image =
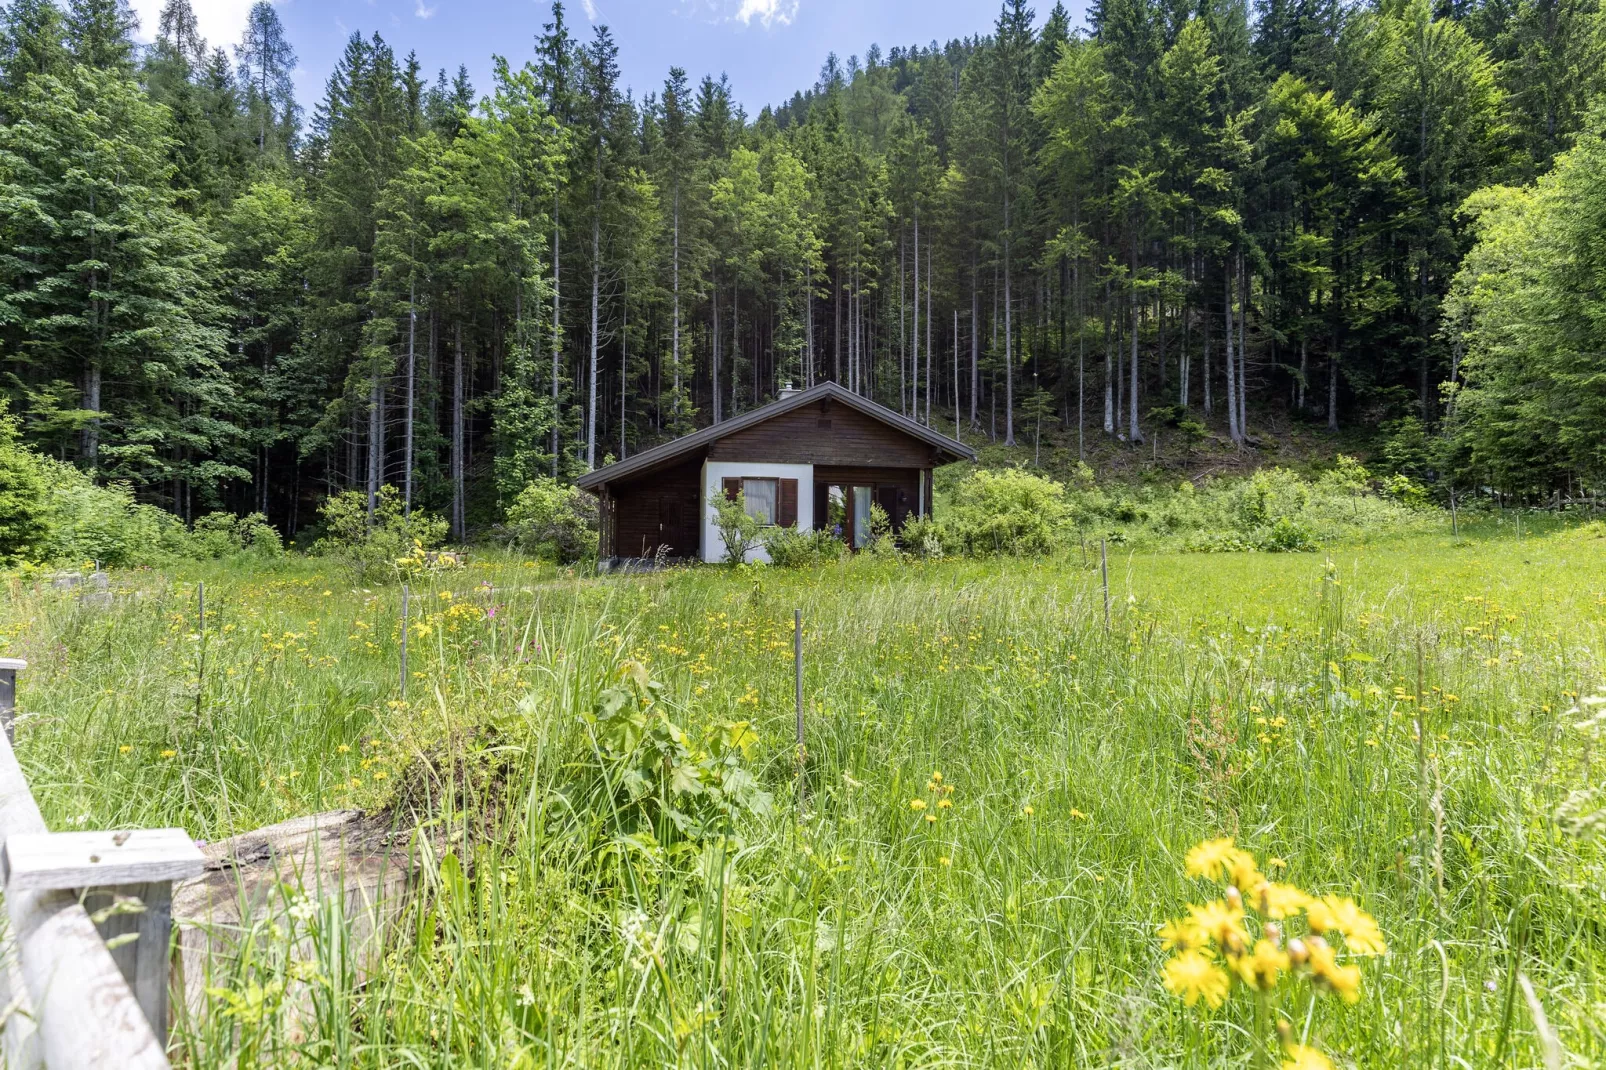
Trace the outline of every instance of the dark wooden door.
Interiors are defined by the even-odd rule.
[[[666,548],[664,552],[670,557],[683,558],[695,557],[697,553],[697,539],[695,527],[696,510],[677,498],[666,497],[659,500],[658,539],[659,545]]]

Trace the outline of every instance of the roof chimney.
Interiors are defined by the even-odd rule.
[[[792,397],[801,392],[794,387],[792,381],[788,380],[783,384],[778,397],[782,400]]]

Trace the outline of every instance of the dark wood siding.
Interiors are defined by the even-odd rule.
[[[612,551],[615,556],[630,558],[655,556],[660,546],[667,547],[666,554],[672,557],[695,557],[699,554],[700,516],[700,489],[702,458],[698,458],[674,467],[658,471],[633,482],[609,487],[614,503]]]
[[[873,461],[879,466],[917,469],[929,466],[934,456],[931,445],[846,406],[826,403],[824,407],[812,404],[783,414],[719,440],[709,446],[709,461],[829,465],[853,465]]]

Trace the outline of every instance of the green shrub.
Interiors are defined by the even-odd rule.
[[[960,550],[956,538],[947,525],[931,516],[917,516],[906,519],[899,537],[900,543],[905,551],[917,557],[932,559],[940,558]]]
[[[794,527],[774,527],[763,532],[762,543],[773,565],[783,568],[801,568],[812,567],[838,560],[846,553],[846,545],[829,530],[804,531]]]
[[[242,517],[222,511],[207,514],[197,519],[192,526],[192,545],[197,556],[221,558],[245,554],[266,558],[281,556],[284,544],[280,535],[262,513],[253,513]]]
[[[136,502],[131,488],[125,484],[97,485],[89,475],[66,463],[40,458],[40,470],[47,484],[50,506],[50,533],[44,545],[44,560],[60,563],[98,562],[105,568],[157,563],[193,553],[193,542],[181,519],[161,508]]]
[[[947,523],[959,545],[968,553],[979,556],[999,554],[1038,554],[1050,552],[1060,541],[1062,529],[1071,512],[1063,485],[1015,468],[996,471],[977,470],[960,482],[953,492]]]
[[[370,522],[367,493],[355,490],[338,493],[325,500],[319,511],[323,534],[314,544],[313,553],[339,560],[349,570],[357,582],[376,582],[397,577],[401,560],[415,556],[413,551],[433,549],[444,540],[449,526],[444,519],[420,512],[405,517],[401,500],[395,488],[387,485],[377,495],[374,512]]]
[[[716,527],[720,531],[725,549],[724,563],[732,565],[744,564],[750,551],[761,543],[762,528],[757,519],[749,515],[745,502],[745,494],[739,493],[733,498],[718,494],[714,501]]]
[[[507,521],[504,529],[513,545],[525,552],[544,559],[566,564],[586,559],[596,554],[599,508],[597,499],[579,488],[548,477],[538,477],[522,490],[507,511]]]
[[[5,400],[0,398],[0,565],[17,560],[42,559],[44,544],[50,529],[50,512],[47,497],[47,485],[40,470],[39,459],[21,446],[17,420],[8,414]]]

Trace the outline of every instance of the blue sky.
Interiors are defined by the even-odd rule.
[[[738,101],[754,115],[763,104],[783,102],[795,90],[812,84],[827,53],[862,54],[872,41],[886,48],[972,35],[989,29],[997,13],[999,0],[571,0],[565,5],[575,35],[589,37],[592,18],[608,25],[618,41],[624,79],[638,95],[659,89],[671,64],[685,66],[695,82],[705,74],[728,73]],[[414,49],[431,77],[438,68],[467,64],[478,92],[488,89],[492,54],[503,54],[517,65],[531,56],[534,38],[549,18],[550,0],[276,0],[299,60],[296,81],[301,102],[309,108],[319,96],[350,32],[380,33],[401,56]],[[212,44],[236,42],[251,0],[192,0],[204,34]],[[132,0],[146,36],[154,32],[162,0]],[[1082,0],[1066,0],[1075,18],[1081,15]],[[1039,22],[1053,2],[1037,0]]]

